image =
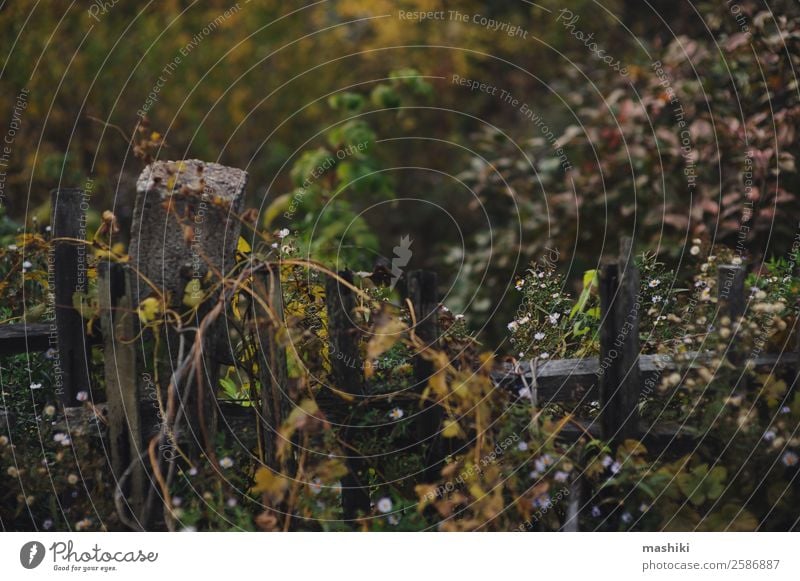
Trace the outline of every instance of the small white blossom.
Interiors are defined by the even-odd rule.
[[[30,389],[33,390],[37,390],[42,388],[42,384],[40,383],[31,383],[30,385]]]
[[[520,291],[523,287],[525,282],[524,279],[518,279],[515,285],[516,290]]]
[[[391,511],[393,507],[393,504],[390,498],[384,497],[377,501],[376,507],[379,512],[383,513],[387,513]]]
[[[518,324],[516,321],[511,321],[513,322],[508,323],[507,327],[509,331],[514,332],[517,330],[519,325]]]
[[[33,266],[31,262],[29,261],[24,261],[22,267],[26,270],[30,269]]]
[[[697,256],[700,252],[700,247],[696,245],[695,245],[690,248],[690,254],[693,256]]]
[[[568,472],[559,470],[554,473],[553,477],[554,481],[563,483],[567,481],[569,477],[569,473]]]
[[[77,400],[82,402],[87,401],[89,396],[88,392],[84,391],[81,391],[76,394],[76,398]]]
[[[775,431],[770,429],[766,431],[763,435],[763,439],[768,442],[772,441],[776,438],[776,434],[777,435]]]
[[[538,341],[539,341],[545,338],[545,334],[541,332],[537,332],[536,334],[535,332],[534,339]]]
[[[398,420],[404,417],[404,412],[401,408],[397,407],[396,407],[389,412],[389,417],[394,420]]]
[[[219,462],[219,463],[221,467],[226,469],[231,468],[234,464],[234,463],[233,459],[227,456],[222,458]]]
[[[660,285],[661,281],[658,279],[653,279],[649,281],[648,285],[650,288],[654,288]]]
[[[560,319],[561,315],[560,313],[554,313],[547,316],[551,325],[556,325]]]
[[[283,228],[278,232],[277,237],[280,239],[286,238],[290,234],[290,230],[287,228]]]
[[[527,442],[523,441],[520,441],[517,446],[518,450],[522,451],[526,451],[528,450],[528,446]]]
[[[798,464],[798,460],[800,459],[796,453],[792,451],[786,451],[783,455],[781,459],[782,462],[785,466],[790,467],[796,466]]]

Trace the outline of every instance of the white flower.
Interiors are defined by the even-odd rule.
[[[525,282],[524,279],[520,279],[516,282],[515,287],[517,291],[522,290],[523,287]]]
[[[42,526],[44,530],[48,530],[52,528],[53,524],[53,520],[48,518],[43,521]]]
[[[42,388],[42,384],[40,383],[31,383],[30,385],[30,389],[33,390],[41,389]]]
[[[550,357],[549,353],[545,353],[547,352],[540,354],[539,358],[540,357],[542,359],[548,359]]]
[[[768,442],[772,441],[776,438],[776,434],[777,435],[775,431],[770,429],[766,431],[763,435],[763,439]]]
[[[620,470],[622,465],[618,462],[614,462],[610,467],[612,474],[617,474]]]
[[[518,396],[523,399],[531,399],[532,395],[530,388],[524,387],[518,391]]]
[[[554,473],[553,477],[556,482],[562,482],[562,483],[567,481],[569,477],[569,473],[564,471],[559,470]]]
[[[526,451],[528,450],[528,446],[527,442],[521,440],[517,446],[518,450],[522,451]]]
[[[791,412],[791,409],[787,406],[783,406],[780,411],[783,414],[787,414]]]
[[[45,231],[47,232],[51,232],[52,228],[49,225],[45,227]]]
[[[560,313],[554,313],[547,316],[551,325],[556,325],[560,319],[561,315]]]
[[[400,523],[400,516],[396,514],[392,514],[387,516],[387,521],[390,525],[395,526]]]
[[[741,265],[742,263],[742,258],[737,256],[732,259],[731,262],[734,265]]]
[[[12,251],[16,251],[18,249],[17,245],[13,244],[12,244],[8,246],[8,250]]]
[[[649,281],[648,286],[651,288],[653,288],[658,287],[661,281],[658,279],[653,279]]]
[[[52,405],[48,405],[44,407],[43,413],[48,416],[53,416],[56,412],[56,408]]]
[[[601,511],[599,507],[595,506],[591,508],[591,516],[595,518],[597,518],[601,515]]]
[[[76,394],[76,399],[81,402],[86,401],[88,400],[88,396],[89,396],[88,392],[84,391],[81,391]]]
[[[22,267],[26,270],[32,268],[33,264],[29,261],[24,261]]]
[[[662,301],[662,297],[660,295],[656,295],[652,297],[652,302],[654,303],[658,303]]]
[[[230,468],[234,465],[234,461],[229,457],[227,456],[222,458],[219,462],[219,463],[221,467],[226,469]]]
[[[282,239],[290,235],[290,230],[287,228],[282,228],[277,234],[278,239]]]
[[[515,321],[511,321],[513,322],[508,323],[507,327],[509,331],[514,332],[518,329],[518,323]]]
[[[198,470],[194,467],[193,467],[189,469],[188,474],[191,476],[195,476],[198,474]]]
[[[54,434],[53,439],[56,442],[61,442],[68,437],[67,436],[67,435],[63,433],[58,433]]]
[[[180,507],[182,503],[182,498],[177,496],[176,496],[172,498],[172,503],[174,507]]]
[[[393,507],[393,504],[390,498],[384,497],[377,501],[376,507],[379,512],[383,513],[387,513],[391,511]]]
[[[398,420],[402,418],[404,415],[404,411],[398,407],[396,407],[389,412],[389,417],[394,420]]]
[[[236,498],[230,497],[232,498],[227,499],[226,504],[228,507],[233,508],[237,506],[238,502]]]
[[[530,317],[526,315],[517,321],[519,325],[524,325],[528,323],[530,321]]]
[[[623,523],[630,523],[632,520],[632,516],[629,512],[625,512],[621,515],[621,519]]]
[[[545,334],[541,332],[537,332],[534,336],[534,339],[538,341],[543,339],[545,338]]]
[[[534,470],[529,473],[529,477],[534,480],[538,480],[539,479],[541,475],[539,471]]]
[[[271,248],[276,249],[278,248],[279,244],[276,242],[275,242],[271,244]]]
[[[604,468],[608,468],[610,466],[614,463],[614,461],[612,457],[608,455],[605,455],[601,461],[601,463]]]
[[[695,245],[690,248],[690,254],[693,256],[697,256],[700,252],[700,247],[696,245]]]
[[[799,457],[795,452],[791,451],[786,451],[783,455],[781,460],[784,465],[788,467],[792,467],[798,464]]]
[[[463,314],[456,314],[455,317],[456,320],[463,320],[465,319],[465,315]]]

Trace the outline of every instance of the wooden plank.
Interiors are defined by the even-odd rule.
[[[15,355],[15,354],[47,351],[51,346],[50,339],[52,328],[50,324],[42,323],[18,323],[12,324],[0,325],[0,356]]]
[[[640,348],[639,341],[639,273],[634,261],[634,253],[631,240],[625,237],[621,244],[619,263],[603,265],[600,276],[601,325],[600,334],[600,383],[601,423],[606,439],[619,443],[636,435],[636,427],[638,423],[638,402],[641,385],[640,371],[638,361]]]
[[[55,377],[56,393],[64,407],[73,407],[81,405],[76,396],[80,392],[90,392],[89,363],[90,359],[83,318],[73,307],[73,297],[76,292],[88,292],[88,269],[86,248],[73,242],[58,241],[59,238],[83,239],[85,235],[86,203],[83,190],[72,188],[54,190],[51,194],[52,211],[51,224],[54,242],[53,254],[54,304],[57,333],[58,354]]]
[[[598,377],[600,364],[597,358],[550,360],[537,366],[538,391],[540,404],[574,401],[586,403],[599,400]],[[678,366],[671,357],[664,355],[640,355],[639,363],[642,385],[648,385],[655,389],[659,384],[659,378],[663,372],[675,370]],[[515,392],[532,382],[533,375],[528,362],[520,362],[518,372],[508,363],[491,374],[496,386]],[[800,360],[800,355],[788,352],[781,355],[765,354],[750,360],[754,366],[768,368],[794,364]],[[684,356],[686,360],[698,366],[714,357],[713,353],[688,352]]]
[[[128,502],[129,516],[138,517],[142,509],[145,477],[145,468],[141,459],[144,443],[142,432],[140,402],[141,396],[138,384],[137,358],[133,342],[136,332],[128,272],[121,264],[100,261],[98,265],[98,299],[101,311],[101,323],[104,341],[104,364],[112,471],[124,497]],[[129,480],[120,482],[130,467]]]
[[[360,331],[353,322],[353,311],[355,307],[355,298],[351,289],[329,276],[326,282],[326,299],[331,370],[334,383],[333,388],[359,397],[365,395],[365,385],[362,371],[363,365],[358,345]],[[344,518],[350,521],[370,511],[370,502],[368,485],[367,464],[363,459],[353,454],[352,450],[344,450],[348,455],[346,462],[348,469],[348,474],[342,478],[342,503]],[[331,419],[342,426],[340,432],[342,440],[347,444],[353,435],[347,417],[342,415],[333,405],[323,409],[327,414],[331,413]],[[350,271],[342,271],[338,275],[346,281],[352,283],[354,277]],[[324,405],[325,398],[320,398],[320,405]]]
[[[415,270],[408,273],[407,282],[408,295],[413,307],[416,320],[414,332],[423,343],[422,349],[435,348],[438,340],[438,311],[439,303],[437,273],[421,270]],[[444,409],[439,405],[426,403],[416,422],[418,442],[420,446],[428,444],[428,451],[425,461],[425,481],[432,482],[439,479],[443,463],[448,453],[448,445],[440,436]],[[425,389],[434,370],[432,362],[418,353],[412,359],[416,392],[421,394]]]
[[[254,278],[254,290],[257,295],[266,299],[271,312],[266,312],[258,303],[254,302],[257,329],[259,368],[261,391],[261,441],[265,464],[276,470],[280,469],[276,456],[279,430],[291,410],[291,399],[288,392],[288,375],[286,351],[278,335],[285,332],[283,298],[280,277],[280,267],[272,266],[267,273],[261,273]],[[289,476],[294,477],[293,470],[288,466]]]

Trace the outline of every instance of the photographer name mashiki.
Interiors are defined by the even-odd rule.
[[[689,552],[689,543],[669,543],[665,545],[643,545],[643,552],[666,553]]]

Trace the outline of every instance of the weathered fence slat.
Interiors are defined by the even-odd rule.
[[[274,266],[265,274],[260,272],[254,279],[254,293],[265,299],[272,313],[267,312],[254,301],[259,345],[258,355],[261,392],[260,396],[261,430],[261,441],[265,464],[275,470],[280,469],[276,458],[279,430],[290,411],[291,402],[288,391],[288,376],[286,352],[279,335],[282,331],[284,312],[279,267]]]
[[[355,306],[355,298],[352,290],[332,277],[328,277],[326,284],[326,300],[327,306],[330,359],[334,388],[356,396],[363,396],[365,392],[363,365],[358,346],[359,330],[352,319]],[[342,506],[345,519],[351,520],[357,517],[359,513],[368,513],[370,504],[365,461],[348,449],[344,451],[348,456],[347,462],[348,474],[342,478]],[[350,441],[351,430],[346,416],[331,409],[332,419],[337,423],[342,424],[341,437],[346,444]],[[353,278],[351,271],[343,271],[338,274],[344,280],[352,284]]]
[[[56,392],[64,407],[73,407],[81,405],[77,398],[77,393],[90,391],[89,364],[90,360],[83,319],[73,306],[73,297],[76,292],[87,292],[88,286],[86,248],[74,242],[58,241],[59,238],[85,239],[86,214],[83,190],[75,188],[64,188],[51,191],[52,210],[51,223],[53,239],[54,295],[58,350],[58,367],[56,377]]]
[[[439,305],[438,286],[438,278],[435,272],[420,270],[408,272],[407,279],[408,296],[414,310],[416,321],[414,333],[422,341],[424,349],[435,348],[438,338],[438,309]],[[428,443],[428,451],[425,464],[425,481],[434,481],[439,478],[442,465],[447,454],[445,443],[439,434],[442,426],[443,410],[440,405],[428,405],[420,412],[417,424],[417,437],[421,444]],[[434,371],[432,362],[418,353],[413,358],[412,362],[417,392],[421,394],[425,389],[430,378]]]
[[[634,261],[632,241],[628,238],[622,240],[619,263],[603,265],[600,277],[601,326],[600,333],[600,384],[601,422],[604,437],[618,443],[638,436],[638,402],[640,390],[639,348],[639,273]]]
[[[5,356],[31,352],[38,352],[45,351],[51,347],[50,343],[51,325],[46,323],[17,323],[13,324],[0,325],[0,356]]]
[[[142,507],[145,478],[145,469],[141,459],[144,442],[142,431],[140,402],[141,396],[138,385],[137,359],[133,341],[135,334],[134,313],[131,307],[131,293],[128,270],[119,263],[99,262],[98,267],[98,298],[101,311],[101,322],[103,333],[104,363],[112,471],[132,516],[139,515]],[[128,481],[120,482],[128,471]]]

